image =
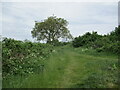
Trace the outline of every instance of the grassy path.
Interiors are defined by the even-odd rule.
[[[47,64],[45,70],[42,75],[40,74],[36,75],[33,75],[27,79],[24,83],[22,87],[30,87],[47,88],[68,88],[73,87],[79,83],[82,83],[90,74],[95,72],[98,73],[103,72],[100,69],[101,66],[104,62],[109,60],[110,61],[115,59],[106,58],[102,57],[96,57],[91,55],[83,54],[77,52],[71,48],[58,48],[51,56],[48,61],[47,59],[46,62]]]
[[[25,79],[21,80],[18,80],[19,83],[22,83],[17,85],[17,84],[13,83],[16,85],[13,87],[17,87],[34,88],[73,88],[77,86],[75,85],[82,84],[84,80],[85,80],[93,73],[104,73],[101,69],[101,67],[103,67],[109,63],[107,62],[117,61],[117,59],[113,57],[113,58],[108,57],[104,56],[96,56],[83,53],[82,54],[80,50],[77,50],[77,51],[72,48],[68,47],[60,47],[62,48],[57,48],[54,52],[49,58],[49,59],[45,61],[46,64],[43,73],[34,74],[30,75]]]
[[[85,65],[83,61],[80,57],[80,55],[74,52],[70,52],[65,55],[69,57],[65,59],[69,59],[69,63],[67,67],[65,68],[64,72],[65,72],[63,76],[62,75],[62,79],[59,87],[63,88],[70,87],[76,83],[78,82],[78,80],[86,76],[85,75],[84,73],[86,73],[86,71],[84,65]]]

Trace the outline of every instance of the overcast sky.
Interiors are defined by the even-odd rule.
[[[31,31],[34,26],[34,21],[40,21],[45,19],[50,16],[54,14],[55,15],[58,17],[60,17],[66,19],[69,23],[68,27],[71,33],[74,37],[84,34],[86,32],[96,31],[100,34],[106,34],[114,30],[114,29],[118,24],[118,3],[116,2],[80,2],[74,3],[70,2],[64,3],[66,2],[44,2],[46,3],[38,2],[15,2],[3,2],[2,5],[2,36],[7,37],[13,38],[19,40],[24,40],[26,39],[34,41],[33,40],[31,35]]]

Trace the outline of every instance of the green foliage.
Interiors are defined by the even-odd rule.
[[[119,34],[120,30],[120,26],[118,27],[116,27],[114,31],[111,32],[107,35],[101,36],[103,35],[98,35],[97,32],[88,33],[90,32],[88,32],[82,36],[76,37],[73,41],[72,45],[74,46],[72,47],[84,47],[82,46],[86,47],[96,49],[97,52],[110,52],[115,54],[119,54],[120,52],[119,51],[120,47],[119,43],[120,45],[120,40],[119,36],[120,36]]]
[[[97,32],[94,32],[90,33],[88,32],[86,33],[82,36],[76,37],[73,41],[73,46],[75,47],[88,46],[94,46],[94,42],[98,40],[99,38],[100,40],[101,35],[98,35]]]
[[[71,44],[71,42],[58,42],[60,41],[56,42],[52,45],[57,46],[62,46]]]
[[[12,75],[19,74],[23,75],[27,73],[32,73],[36,70],[42,66],[42,63],[37,63],[41,61],[45,58],[47,58],[52,51],[53,47],[51,45],[38,43],[26,42],[18,41],[13,39],[9,39],[5,38],[2,42],[2,61],[3,77],[5,77],[7,75]]]
[[[35,25],[32,31],[31,31],[33,38],[37,38],[37,40],[43,40],[47,41],[47,43],[53,44],[57,43],[55,42],[58,41],[59,38],[66,38],[71,39],[72,37],[72,36],[69,31],[67,27],[68,23],[65,19],[61,18],[57,18],[56,16],[52,16],[50,17],[49,17],[43,21],[39,22],[37,22],[36,20]]]
[[[70,46],[66,45],[67,46],[63,46],[55,47],[51,56],[46,59],[48,60],[44,60],[45,62],[45,68],[44,72],[40,73],[39,74],[39,70],[38,73],[34,72],[33,74],[28,74],[25,76],[21,76],[19,73],[16,77],[16,75],[12,75],[4,79],[3,80],[3,88],[97,88],[113,88],[118,87],[119,83],[117,83],[118,77],[118,60],[116,55],[112,54],[113,55],[107,55],[109,54],[104,52],[96,53],[94,49],[80,48],[74,48]]]

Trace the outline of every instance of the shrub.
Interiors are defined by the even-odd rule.
[[[35,69],[39,68],[42,64],[40,60],[43,60],[43,58],[47,58],[51,52],[52,52],[53,48],[51,45],[47,44],[36,43],[28,42],[17,41],[17,40],[5,38],[2,42],[2,65],[3,73],[3,77],[7,75],[18,74],[23,74],[21,75],[28,73],[32,73],[36,70]]]
[[[120,54],[120,49],[119,51],[120,47],[119,43],[120,43],[119,41],[120,37],[119,39],[120,26],[118,27],[116,27],[115,30],[106,35],[102,36],[103,35],[98,35],[97,32],[88,33],[90,32],[88,32],[81,36],[74,38],[73,42],[72,43],[73,47],[84,47],[96,49],[97,52],[102,52],[102,51],[106,52],[110,52],[116,54]]]

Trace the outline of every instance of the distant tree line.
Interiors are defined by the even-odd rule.
[[[120,26],[119,26],[115,28],[115,30],[106,35],[100,35],[96,32],[91,32],[93,33],[88,32],[81,36],[77,37],[75,37],[72,43],[73,47],[84,47],[96,49],[98,52],[104,51],[111,52],[117,54],[119,54],[120,46]]]

